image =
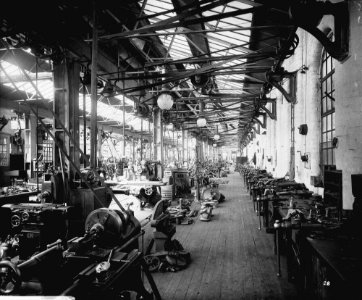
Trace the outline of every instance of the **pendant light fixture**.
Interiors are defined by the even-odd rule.
[[[216,124],[216,133],[213,138],[214,138],[215,142],[216,141],[220,139],[220,135],[218,133],[218,127]]]
[[[167,85],[163,84],[159,96],[158,94],[157,103],[158,107],[162,110],[170,110],[172,107],[174,103],[174,101],[172,95],[168,92],[168,88]],[[165,72],[165,68],[161,69],[161,74],[164,74]],[[161,80],[165,80],[164,76]]]
[[[165,110],[170,110],[172,107],[174,103],[172,96],[169,93],[163,92],[158,96],[157,100],[157,104],[160,109]]]
[[[200,127],[205,127],[207,125],[207,121],[204,115],[203,108],[204,103],[200,100],[199,103],[200,111],[199,116],[197,120],[197,126]]]

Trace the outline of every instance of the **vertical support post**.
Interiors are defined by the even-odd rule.
[[[197,160],[201,160],[199,161],[203,160],[203,156],[202,145],[203,144],[202,137],[201,138],[197,138],[196,142],[197,144],[197,148],[196,146],[197,152]]]
[[[69,59],[64,59],[62,63],[54,66],[54,85],[55,89],[53,107],[54,112],[58,117],[58,121],[55,117],[53,123],[54,124],[55,136],[59,144],[63,145],[64,149],[78,169],[80,165],[80,156],[79,151],[73,144],[68,136],[64,133],[60,123],[61,122],[69,132],[73,140],[79,143],[79,91],[77,87],[79,86],[79,81],[80,65],[74,61],[70,61]],[[53,155],[54,157],[53,161],[55,167],[61,166],[61,158],[58,146],[55,143]],[[68,178],[73,179],[76,171],[73,165],[68,164]]]
[[[157,130],[157,123],[158,119],[157,112],[157,108],[153,108],[152,112],[153,124],[153,134],[152,138],[153,148],[153,160],[157,161],[157,137],[158,139]]]
[[[148,122],[148,131],[149,139],[148,137],[149,147],[149,158],[151,161],[152,157],[152,145],[153,147],[151,140],[151,123],[149,119]]]
[[[161,164],[164,160],[163,141],[163,131],[162,120],[161,115],[162,117],[162,112],[159,108],[155,108],[154,111],[153,118],[154,116],[154,127],[153,131],[154,137],[154,159],[158,161],[161,161]]]
[[[186,133],[186,144],[187,156],[187,160],[189,164],[190,158],[190,135],[188,131]]]
[[[140,160],[144,159],[143,158],[143,120],[141,117],[141,130],[140,145]]]
[[[195,185],[196,201],[200,201],[200,194],[199,179],[198,175],[199,171],[199,166],[198,168],[199,162],[200,145],[198,140],[197,138],[196,143],[196,153],[195,151],[196,159],[196,172]]]
[[[68,113],[69,111],[68,107],[69,103],[65,98],[66,96],[65,91],[67,78],[65,62],[54,66],[53,74],[54,78],[54,98],[53,107],[54,113],[58,116],[60,121],[64,124],[65,127],[69,129],[69,117]],[[63,146],[66,144],[65,137],[59,124],[57,119],[53,119],[54,129],[54,135],[59,144]],[[55,169],[56,168],[60,167],[60,159],[58,146],[54,143],[53,160]],[[64,149],[68,152],[69,149]]]
[[[182,146],[181,159],[182,164],[184,163],[185,159],[185,131],[182,127],[181,140],[182,138],[181,142]]]
[[[122,151],[121,156],[122,158],[125,157],[125,149],[126,145],[125,132],[125,96],[126,95],[122,94],[123,108],[122,117],[123,115],[122,122],[122,134],[123,138],[122,145]],[[123,80],[123,90],[125,87],[125,83]]]
[[[86,130],[87,126],[86,113],[86,87],[83,83],[82,89],[83,95],[83,114],[82,112],[83,118],[83,152],[86,156],[87,150],[87,139]],[[84,168],[88,167],[87,166],[87,161],[84,159],[82,159]]]
[[[130,138],[132,139],[132,160],[134,164],[135,162],[135,142],[134,137]]]
[[[32,163],[34,159],[37,159],[37,119],[35,115],[31,113],[30,112],[29,119],[29,150],[27,162],[28,162]]]
[[[205,156],[205,147],[204,136],[202,136],[201,139],[201,150],[202,160],[204,160]]]
[[[177,160],[179,164],[180,162],[180,152],[178,151],[179,147],[179,140],[178,131],[176,131],[176,146]]]
[[[98,167],[98,162],[102,157],[102,141],[101,130],[98,130],[97,133],[97,151],[96,160],[96,164]],[[110,141],[111,143],[113,142],[111,141]]]
[[[162,145],[161,149],[162,151],[163,163],[167,164],[168,162],[168,149],[167,136],[167,125],[165,125],[162,132]]]
[[[289,172],[290,176],[290,180],[294,180],[295,176],[295,110],[294,103],[291,103],[290,107],[291,111],[291,133],[290,131],[291,137],[290,157],[290,168]]]
[[[91,123],[90,146],[90,168],[96,168],[97,142],[97,82],[97,66],[98,44],[97,17],[96,6],[96,2],[97,1],[93,0],[93,20],[92,18],[93,26],[92,54],[91,75]]]
[[[69,82],[68,86],[69,90],[69,95],[68,99],[69,103],[69,131],[72,137],[72,140],[79,145],[79,109],[79,87],[80,81],[79,77],[80,71],[80,64],[74,61],[69,62],[68,69],[68,78]],[[77,147],[70,141],[69,149],[69,153],[70,157],[78,169],[80,168],[80,153]],[[74,178],[77,171],[73,165],[68,164],[69,166],[69,178],[72,179]]]

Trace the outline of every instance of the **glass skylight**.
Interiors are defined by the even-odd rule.
[[[36,82],[34,73],[24,70],[31,80],[31,83],[27,78],[27,77],[19,67],[5,61],[0,60],[1,67],[6,71],[0,70],[0,75],[1,83],[11,88],[15,89],[14,84],[18,90],[26,93],[27,97],[25,100],[29,101],[37,99],[36,88],[39,92],[38,99],[49,101],[54,101],[54,87],[52,77],[52,73],[48,72],[41,72],[37,81]],[[121,109],[122,105],[118,108],[104,103],[98,100],[97,107],[97,115],[107,120],[114,121],[121,125],[123,124],[123,112]],[[136,130],[141,130],[141,119],[130,113],[125,112],[125,123],[131,126]],[[89,93],[86,96],[86,111],[89,115],[91,111],[91,99]],[[133,105],[133,101],[127,97],[125,97],[125,105],[129,106]],[[79,94],[80,103],[79,108],[83,111],[83,94]],[[122,104],[123,98],[120,94],[114,98],[117,98]],[[12,78],[10,81],[8,77]]]

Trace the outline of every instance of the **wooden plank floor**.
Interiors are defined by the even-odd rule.
[[[229,184],[220,186],[220,191],[225,195],[226,200],[213,210],[212,222],[202,222],[195,218],[195,223],[191,225],[177,225],[176,233],[174,237],[179,240],[186,250],[191,253],[192,263],[185,269],[178,272],[152,273],[163,300],[199,299],[223,299],[227,300],[240,299],[297,299],[295,287],[287,281],[285,269],[282,273],[282,277],[277,277],[276,257],[273,251],[273,235],[265,233],[265,229],[258,231],[258,219],[253,209],[253,204],[238,172],[228,175]],[[285,268],[285,261],[282,261],[283,269]]]

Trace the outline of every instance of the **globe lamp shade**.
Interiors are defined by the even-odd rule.
[[[170,110],[172,107],[174,102],[172,96],[170,94],[166,93],[162,93],[158,96],[157,103],[158,107],[163,110]]]
[[[199,117],[197,120],[197,126],[200,127],[205,127],[207,123],[206,119],[203,117]]]
[[[215,134],[214,136],[214,140],[219,140],[220,139],[220,135],[219,134]]]

